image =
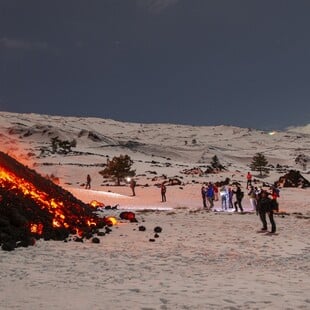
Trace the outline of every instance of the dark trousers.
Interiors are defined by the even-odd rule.
[[[214,207],[213,197],[207,197],[208,203],[209,204],[208,208],[211,209]]]
[[[273,215],[273,211],[268,212],[264,211],[260,211],[259,214],[263,226],[262,229],[267,230],[267,226],[266,214],[267,212],[271,226],[271,232],[275,233],[276,231],[276,226]]]
[[[248,189],[252,184],[251,180],[247,180],[247,183],[246,188]]]
[[[202,197],[203,203],[203,207],[206,208],[207,208],[206,199],[206,197],[204,196]]]
[[[238,205],[239,207],[241,212],[243,212],[242,204],[241,203],[241,199],[238,199],[234,202],[235,210],[238,211]]]
[[[166,194],[165,193],[161,193],[162,198],[162,202],[166,202]]]

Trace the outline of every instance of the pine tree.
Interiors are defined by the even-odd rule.
[[[71,149],[72,147],[76,147],[77,143],[75,139],[74,139],[71,141],[65,140],[61,140],[57,137],[53,137],[55,138],[51,138],[51,145],[52,151],[51,151],[54,155],[55,153],[62,154],[67,154],[71,152],[72,151]]]
[[[127,177],[131,177],[135,175],[135,170],[131,170],[131,167],[133,163],[129,155],[121,155],[118,157],[113,157],[113,159],[107,162],[107,165],[104,170],[100,171],[99,173],[105,177],[114,177],[116,181],[116,183],[119,187],[121,181],[123,180]]]
[[[261,177],[263,174],[263,172],[267,174],[269,173],[269,170],[267,166],[268,164],[268,162],[265,156],[261,153],[257,153],[253,156],[252,161],[252,162],[250,165],[251,170],[255,171],[259,171]]]

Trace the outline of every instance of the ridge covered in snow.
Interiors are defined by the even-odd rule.
[[[213,156],[217,156],[221,164],[225,166],[230,173],[248,171],[253,156],[258,152],[263,153],[272,167],[280,166],[289,169],[302,169],[294,162],[297,156],[310,153],[310,140],[309,125],[302,128],[290,128],[284,131],[270,132],[258,130],[251,128],[241,128],[233,126],[194,126],[170,124],[146,124],[119,122],[110,119],[79,117],[53,116],[47,115],[0,112],[0,121],[1,151],[5,152],[34,168],[43,174],[51,174],[61,177],[63,183],[69,184],[73,182],[81,183],[88,171],[96,178],[98,185],[102,180],[102,176],[98,173],[106,163],[107,159],[127,153],[134,161],[133,167],[140,178],[146,178],[154,174],[172,177],[179,175],[182,170],[199,167],[203,170],[209,165]],[[51,152],[52,139],[74,142],[70,153],[66,154],[55,153]]]

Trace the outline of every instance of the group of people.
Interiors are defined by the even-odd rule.
[[[252,175],[248,171],[246,188],[252,211],[254,211],[259,216],[262,223],[261,231],[263,232],[267,231],[267,222],[266,217],[268,215],[271,226],[271,233],[276,233],[276,226],[273,215],[275,211],[279,210],[277,198],[279,197],[279,190],[276,185],[271,186],[268,191],[261,188],[254,187],[252,184]],[[222,211],[226,211],[233,208],[235,212],[244,212],[242,201],[244,197],[244,194],[239,183],[235,183],[232,185],[225,184],[220,186],[216,183],[209,182],[202,184],[201,191],[203,206],[203,208],[209,211],[213,210],[215,201],[220,201]],[[162,202],[166,202],[166,187],[164,181],[160,186],[161,200]],[[130,187],[132,191],[132,195],[135,196],[135,192],[136,182],[132,178],[130,181]],[[91,178],[89,174],[87,177],[85,188],[90,190],[91,186]]]
[[[276,233],[276,225],[274,219],[274,212],[279,210],[279,205],[277,199],[279,196],[279,188],[275,185],[271,186],[268,190],[252,186],[251,178],[247,178],[247,194],[250,202],[251,208],[260,218],[262,225],[261,231],[263,232],[267,231],[267,222],[266,218],[268,214],[271,227],[270,233]],[[244,197],[244,194],[239,183],[231,185],[226,184],[220,187],[210,182],[202,185],[201,191],[203,206],[207,211],[211,211],[214,207],[214,201],[220,201],[221,205],[221,210],[225,211],[233,208],[235,212],[244,212],[242,201]]]
[[[203,206],[206,210],[211,211],[214,207],[214,201],[221,201],[221,207],[222,211],[230,209],[236,209],[233,211],[237,212],[239,211],[243,212],[242,201],[244,194],[239,184],[234,184],[236,185],[230,186],[225,184],[220,187],[216,184],[211,182],[202,185],[201,192],[203,202]]]

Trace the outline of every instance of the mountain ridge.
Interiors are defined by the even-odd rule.
[[[212,157],[216,155],[224,166],[231,171],[247,171],[253,156],[259,152],[264,154],[271,165],[276,166],[284,166],[288,169],[298,169],[295,159],[299,154],[310,154],[310,136],[307,132],[307,126],[294,130],[268,132],[256,129],[222,125],[216,126],[200,126],[169,124],[149,124],[121,122],[107,119],[89,117],[55,116],[36,114],[23,114],[7,112],[0,112],[0,136],[3,142],[1,150],[10,154],[29,164],[37,167],[43,174],[59,173],[60,168],[56,169],[58,165],[64,167],[69,166],[74,167],[80,165],[80,172],[68,168],[60,173],[65,174],[74,173],[81,176],[83,166],[88,167],[93,166],[93,173],[98,173],[98,166],[105,164],[104,158],[109,158],[123,154],[128,154],[133,160],[137,173],[142,174],[153,169],[154,162],[159,163],[156,168],[160,174],[174,175],[178,173],[177,166],[192,168],[196,166],[201,166],[205,167],[210,164]],[[69,154],[59,154],[48,151],[51,147],[51,141],[54,137],[62,141],[74,141],[75,145]]]

